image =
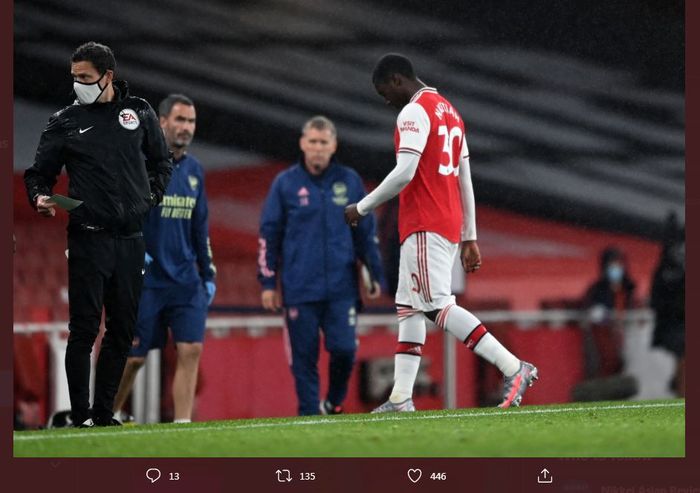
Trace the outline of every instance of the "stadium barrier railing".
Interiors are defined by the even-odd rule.
[[[526,311],[499,310],[475,312],[476,316],[486,324],[509,323],[519,330],[541,329],[544,325],[551,330],[567,328],[574,324],[584,328],[591,324],[591,312],[587,310],[563,310],[555,309]],[[49,322],[45,323],[15,323],[13,328],[14,334],[48,333],[51,358],[50,364],[52,399],[50,406],[53,410],[69,407],[63,362],[68,322]],[[623,320],[625,330],[624,353],[626,372],[633,374],[643,374],[648,353],[655,317],[653,310],[645,308],[626,311]],[[137,420],[143,422],[159,422],[160,370],[160,351],[151,351],[145,371],[141,372],[135,384],[133,406]],[[251,314],[245,315],[211,316],[207,319],[207,329],[212,337],[224,337],[232,331],[245,330],[246,334],[253,337],[268,330],[278,330],[284,328],[282,315]],[[443,377],[444,381],[443,406],[448,409],[456,407],[457,358],[455,337],[443,337]],[[394,313],[372,313],[358,315],[358,335],[364,335],[379,327],[393,331],[398,331],[398,322]],[[640,389],[640,395],[645,396],[658,394],[658,390]],[[428,332],[439,330],[434,324],[428,323]]]

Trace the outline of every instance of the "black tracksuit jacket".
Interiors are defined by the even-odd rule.
[[[52,115],[40,139],[34,164],[25,171],[24,179],[30,203],[34,208],[36,195],[50,195],[64,164],[69,177],[69,197],[84,201],[82,205],[70,211],[69,230],[94,226],[118,233],[128,234],[142,231],[144,220],[150,208],[160,202],[171,176],[171,161],[156,114],[147,101],[129,95],[126,81],[114,81],[115,98],[110,102],[85,105],[73,104]]]

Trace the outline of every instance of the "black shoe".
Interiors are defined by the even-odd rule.
[[[96,426],[92,418],[88,418],[77,424],[72,421],[70,414],[65,416],[65,420],[61,422],[60,416],[58,421],[51,419],[48,428],[58,428],[62,427],[73,428],[92,428]]]
[[[74,427],[79,428],[92,428],[96,426],[96,423],[90,418],[87,419],[80,424]]]
[[[112,417],[113,418],[103,419],[95,418],[94,421],[94,425],[99,427],[116,426],[122,426],[122,423],[116,419]]]
[[[56,428],[73,427],[73,422],[71,418],[71,410],[64,410],[62,411],[58,411],[52,414],[49,418],[47,424],[47,428],[51,429]]]
[[[325,401],[321,401],[319,407],[321,414],[326,415],[334,415],[343,413],[343,408],[339,405],[335,406],[327,400],[323,400]]]

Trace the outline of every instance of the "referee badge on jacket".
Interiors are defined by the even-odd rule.
[[[124,128],[128,130],[136,130],[140,125],[140,121],[135,111],[129,108],[125,108],[120,111],[118,118],[120,125]]]

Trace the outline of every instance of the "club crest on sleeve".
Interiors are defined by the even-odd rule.
[[[140,121],[135,111],[129,108],[125,108],[120,111],[118,118],[120,125],[124,128],[128,130],[135,130],[140,126]]]
[[[196,191],[199,183],[199,180],[196,176],[192,175],[188,175],[188,179],[190,187],[191,187],[192,191]]]

